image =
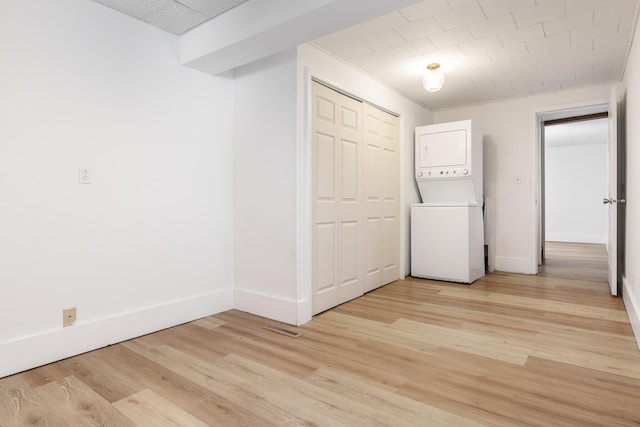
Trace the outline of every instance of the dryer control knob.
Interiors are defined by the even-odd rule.
[[[464,175],[468,175],[469,171],[468,169],[464,169],[463,172]]]
[[[417,174],[418,177],[422,177],[423,176],[423,172],[422,171],[418,171]]]

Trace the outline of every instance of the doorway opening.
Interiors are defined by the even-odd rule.
[[[618,130],[623,119],[618,113],[619,101],[615,85],[608,101],[599,101],[549,110],[535,112],[536,134],[535,153],[537,177],[536,184],[536,213],[534,259],[538,261],[534,271],[539,271],[547,256],[546,241],[577,245],[572,248],[584,251],[581,256],[588,259],[590,250],[582,245],[606,245],[608,280],[612,295],[618,295],[618,265],[617,261],[618,241],[618,205],[625,202],[618,199],[619,191],[615,191],[620,184],[618,146],[621,141]],[[560,248],[554,243],[554,256],[567,252],[571,247]],[[564,129],[558,126],[571,125],[577,135],[570,135],[570,128]],[[605,158],[605,166],[594,163],[599,158]],[[605,217],[607,228],[601,227]],[[554,210],[561,215],[554,218]],[[563,221],[566,228],[562,228]]]
[[[594,261],[593,253],[606,253],[606,245],[609,241],[608,206],[602,204],[603,196],[608,195],[608,161],[609,125],[607,112],[543,121],[544,143],[541,147],[543,200],[544,208],[542,215],[543,228],[541,257],[542,265],[546,266],[549,262],[556,263],[562,260],[579,263],[574,267],[581,266],[579,260]]]
[[[536,188],[537,211],[535,257],[538,267],[543,265],[546,255],[546,244],[549,226],[551,226],[551,238],[559,240],[586,240],[575,238],[578,233],[575,229],[562,230],[562,225],[572,220],[572,215],[551,216],[550,224],[547,217],[547,205],[551,203],[551,212],[563,214],[562,205],[575,205],[576,197],[580,198],[575,191],[567,194],[571,189],[570,183],[580,182],[576,175],[584,173],[585,166],[582,160],[572,155],[584,148],[585,144],[581,144],[585,136],[592,132],[592,120],[606,120],[609,107],[607,101],[597,102],[592,103],[536,112],[537,135],[536,140],[537,183]],[[591,203],[599,207],[606,192],[599,195],[599,199],[592,200],[583,203]],[[591,144],[584,151],[601,151],[603,147],[595,147],[599,144]],[[574,209],[573,218],[577,215],[574,211],[580,211],[580,204]],[[546,158],[548,154],[552,155],[550,159]]]
[[[606,284],[608,277],[608,254],[605,244],[577,243],[547,241],[545,247],[545,256],[544,263],[538,268],[538,276],[578,280],[582,282],[594,282]]]

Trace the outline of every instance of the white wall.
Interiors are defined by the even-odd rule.
[[[640,33],[636,30],[625,72],[625,83],[627,88],[626,123],[626,139],[627,151],[626,166],[626,232],[625,255],[625,273],[623,279],[623,294],[626,308],[638,343],[640,343],[640,261],[640,204],[640,171],[637,166],[640,162],[640,122],[638,118],[640,114]]]
[[[610,85],[600,85],[479,105],[444,110],[435,112],[435,122],[440,123],[459,120],[472,119],[480,126],[484,135],[484,192],[487,199],[488,209],[494,215],[488,222],[489,226],[485,234],[485,240],[490,246],[490,255],[495,258],[489,261],[497,270],[532,274],[536,273],[537,265],[535,246],[536,233],[535,228],[537,207],[535,203],[536,184],[535,113],[560,109],[595,100],[608,100]]]
[[[608,243],[608,206],[601,202],[608,193],[608,144],[600,143],[598,144],[580,144],[548,146],[545,152],[545,212],[546,241],[593,243],[604,244]]]
[[[234,127],[235,131],[234,164],[235,306],[239,309],[292,324],[297,324],[296,249],[296,78],[296,50],[290,50],[239,68],[235,72]]]
[[[8,374],[213,313],[232,307],[233,266],[232,247],[232,112],[229,105],[233,95],[232,83],[181,67],[171,47],[175,39],[157,29],[87,0],[3,0],[0,4],[0,94],[0,290],[0,377]],[[77,306],[77,326],[62,329],[62,309]],[[90,167],[93,184],[78,185],[78,166]]]

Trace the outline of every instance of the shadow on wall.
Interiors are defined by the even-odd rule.
[[[497,144],[491,135],[484,135],[483,140],[483,170],[484,174],[483,178],[484,190],[484,237],[486,256],[486,263],[485,268],[489,271],[494,271],[495,255],[495,215],[496,211],[495,180],[493,162],[497,155]]]

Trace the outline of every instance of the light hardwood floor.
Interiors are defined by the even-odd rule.
[[[0,426],[99,426],[308,425],[330,426],[343,425],[446,426],[481,425],[607,426],[640,424],[640,357],[621,299],[610,297],[606,282],[553,276],[528,276],[500,273],[489,275],[469,286],[406,278],[315,317],[311,322],[298,329],[234,310],[75,357],[0,380]],[[304,333],[297,339],[263,329],[268,323]]]
[[[553,242],[549,241],[545,243],[545,259],[543,264],[539,269],[539,274],[549,277],[571,278],[599,282],[608,282],[608,256],[605,244],[596,244]]]

